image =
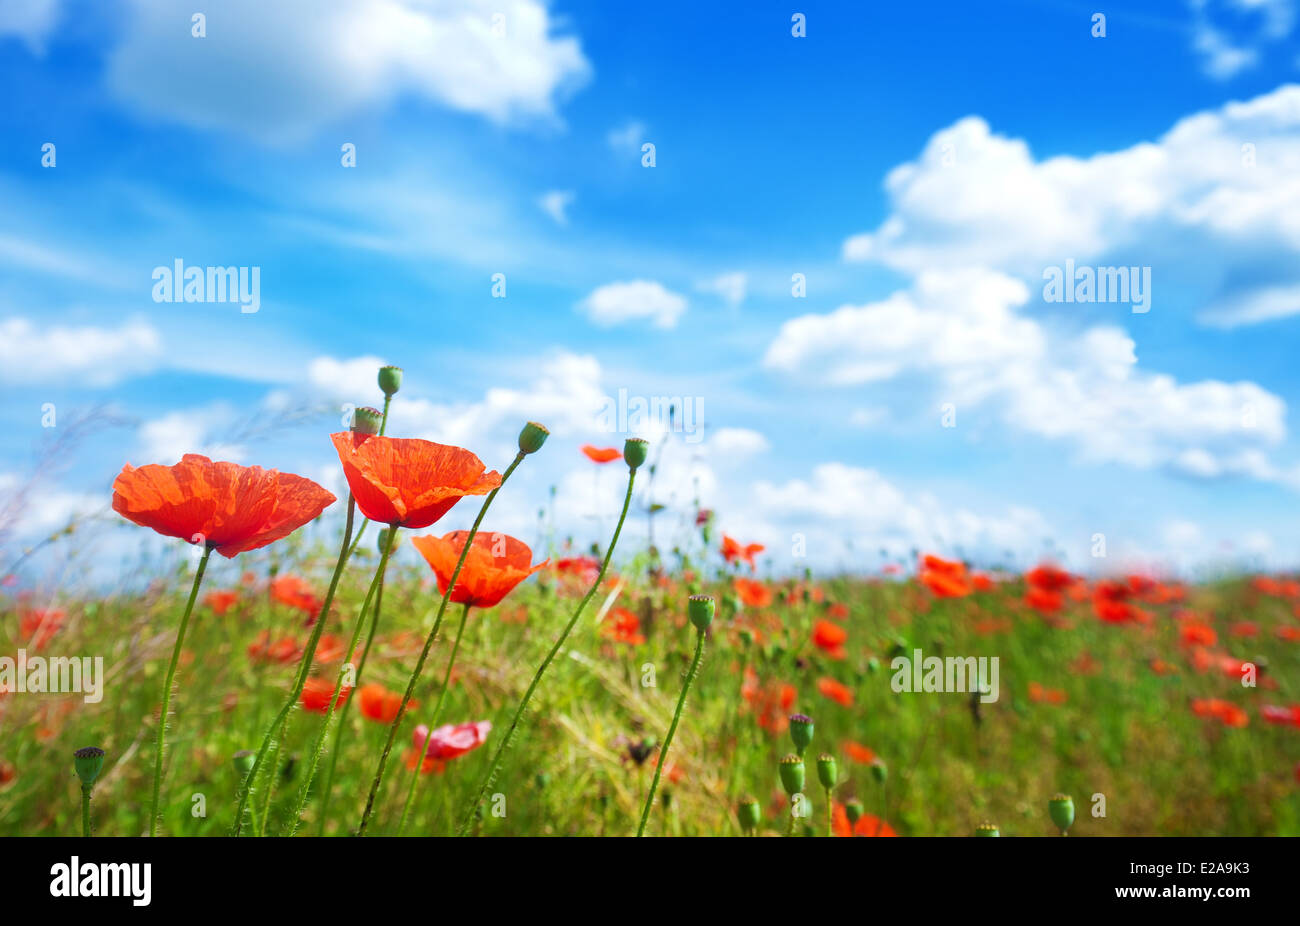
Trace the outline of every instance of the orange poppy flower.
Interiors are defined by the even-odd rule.
[[[36,649],[42,649],[54,636],[63,625],[66,615],[64,611],[59,609],[42,609],[26,612],[20,620],[20,638],[28,642]]]
[[[828,616],[837,620],[844,620],[848,618],[850,613],[848,607],[841,603],[833,603],[828,607],[827,612]]]
[[[1192,704],[1192,710],[1197,716],[1217,719],[1225,726],[1237,728],[1248,726],[1249,716],[1244,710],[1230,702],[1219,699],[1193,699]]]
[[[262,631],[254,642],[248,646],[247,651],[250,660],[260,662],[267,662],[290,663],[296,661],[302,653],[302,649],[298,641],[290,637],[284,637],[272,643],[268,631]],[[318,649],[318,660],[324,661],[319,655]]]
[[[971,581],[972,586],[975,591],[986,592],[992,590],[995,584],[992,578],[988,575],[984,573],[977,573],[972,576]]]
[[[625,608],[617,607],[612,609],[603,622],[602,636],[613,641],[630,645],[639,645],[645,643],[645,638],[640,632],[640,621],[637,615]]]
[[[136,469],[127,463],[114,482],[112,508],[128,520],[167,536],[194,543],[198,537],[228,559],[248,550],[260,548],[284,537],[314,518],[336,500],[334,495],[312,481],[296,475],[212,460],[198,454],[187,454],[174,466],[151,464]]]
[[[1195,621],[1187,621],[1180,629],[1180,638],[1182,643],[1186,645],[1213,646],[1217,643],[1217,635],[1213,627],[1207,624]]]
[[[418,439],[403,439],[349,432],[340,432],[330,435],[343,465],[345,477],[359,509],[370,520],[411,529],[425,528],[436,522],[465,495],[484,495],[501,485],[501,476],[495,471],[488,472],[479,458],[468,450]]]
[[[504,534],[476,533],[449,601],[480,608],[493,608],[512,590],[531,575],[546,566],[546,562],[532,566],[532,550],[521,541]],[[468,536],[468,531],[455,531],[438,538],[431,535],[415,537],[412,542],[436,574],[440,591],[445,593]]]
[[[1024,579],[1030,586],[1050,592],[1061,592],[1074,582],[1074,576],[1067,572],[1049,563],[1044,563],[1025,573]]]
[[[239,599],[239,593],[234,590],[214,590],[205,595],[204,602],[217,616],[223,616]]]
[[[817,684],[819,692],[824,696],[846,707],[852,706],[854,698],[852,690],[836,680],[828,677],[821,677]]]
[[[969,582],[965,564],[958,561],[948,561],[927,553],[923,558],[920,579],[936,597],[944,598],[965,597],[972,593],[972,588]]]
[[[848,633],[846,629],[839,625],[826,620],[818,620],[814,627],[812,640],[814,644],[835,659],[844,659],[846,654],[843,645],[847,639]]]
[[[850,824],[846,809],[843,804],[835,803],[833,807],[832,820],[832,830],[835,836],[840,837],[858,836],[863,837],[897,837],[896,832],[885,822],[874,815],[866,814],[860,817],[855,825]]]
[[[770,606],[774,600],[773,591],[760,581],[738,577],[733,580],[733,586],[738,596],[745,605],[750,607],[761,608]]]
[[[589,444],[581,446],[582,453],[595,463],[602,464],[611,462],[622,457],[624,453],[620,450],[612,447],[606,448],[598,448]]]
[[[1052,704],[1062,704],[1066,702],[1067,696],[1063,690],[1047,688],[1035,681],[1031,681],[1028,686],[1028,694],[1032,702],[1040,703],[1044,702]]]
[[[875,760],[876,756],[875,751],[868,747],[852,741],[846,741],[843,745],[844,750],[849,759],[854,762],[862,764],[870,764]]]
[[[300,698],[300,702],[305,710],[321,713],[327,713],[335,690],[335,681],[317,677],[309,677],[305,683]],[[346,701],[352,689],[344,685],[341,691],[336,709]]]
[[[316,595],[309,584],[301,577],[291,574],[285,574],[276,577],[270,584],[269,589],[272,599],[302,612],[314,621],[323,603]]]
[[[403,694],[390,691],[380,684],[373,683],[362,686],[359,690],[359,700],[361,713],[368,718],[386,724],[391,724],[396,717],[402,701]],[[419,706],[416,701],[410,701],[407,706],[408,711]]]
[[[743,561],[749,565],[753,572],[756,568],[754,557],[765,550],[765,545],[754,543],[743,545],[732,538],[724,534],[722,540],[721,553],[727,563]]]
[[[789,683],[773,682],[766,685],[761,685],[758,677],[752,668],[747,668],[742,684],[742,697],[754,709],[760,727],[773,733],[780,734],[788,727],[788,717],[796,698],[796,689]]]

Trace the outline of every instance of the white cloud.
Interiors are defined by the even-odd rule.
[[[747,275],[742,272],[730,272],[697,284],[696,289],[701,292],[713,293],[719,296],[732,308],[738,307],[744,300],[747,292]]]
[[[525,118],[553,118],[556,101],[587,80],[591,70],[576,37],[555,35],[551,14],[542,0],[333,0],[328,4],[309,0],[228,0],[207,13],[206,38],[191,37],[187,14],[180,19],[171,0],[131,0],[132,14],[120,45],[108,57],[108,82],[115,95],[146,113],[206,129],[235,130],[269,142],[297,139],[350,114],[384,105],[403,95],[414,95],[503,123]],[[496,34],[493,16],[503,14],[504,33]]]
[[[642,280],[606,284],[594,290],[579,306],[592,321],[603,326],[610,326],[633,320],[648,319],[658,328],[669,329],[675,325],[688,306],[684,297],[667,289],[658,282]]]
[[[641,122],[633,120],[620,127],[611,130],[607,135],[607,141],[611,148],[620,152],[626,152],[639,151],[644,139],[646,128]]]
[[[1200,321],[1207,325],[1226,329],[1283,318],[1300,313],[1300,284],[1283,286],[1261,287],[1221,303],[1209,306],[1198,316]]]
[[[307,371],[308,384],[319,394],[330,400],[357,405],[374,405],[382,401],[383,396],[378,387],[378,370],[387,362],[377,357],[369,355],[343,360],[328,356],[317,357],[309,363]]]
[[[1214,79],[1225,80],[1260,64],[1262,47],[1283,39],[1291,32],[1295,18],[1294,0],[1190,0],[1193,16],[1193,48],[1200,55],[1205,73]],[[1238,27],[1230,31],[1227,21],[1230,17],[1238,20]]]
[[[42,329],[25,318],[14,317],[0,320],[0,382],[30,386],[52,383],[61,378],[71,385],[106,386],[132,375],[150,371],[158,365],[163,343],[157,331],[146,322],[138,320],[129,321],[117,328],[54,326]]]
[[[770,448],[770,444],[764,435],[751,429],[728,427],[723,427],[714,432],[707,442],[709,451],[715,459],[733,461],[738,461],[766,451]]]
[[[1133,342],[1121,329],[1101,325],[1078,332],[1056,332],[1016,312],[1028,299],[1027,287],[1011,277],[983,270],[923,272],[911,288],[865,306],[845,306],[825,315],[810,314],[785,322],[763,358],[768,368],[841,387],[919,375],[934,379],[937,402],[954,402],[960,409],[994,405],[1007,426],[1044,437],[1073,443],[1085,459],[1147,467],[1169,465],[1193,475],[1212,476],[1233,473],[1286,481],[1265,459],[1261,448],[1278,444],[1286,435],[1284,401],[1251,382],[1200,381],[1181,384],[1171,376],[1139,370]]]
[[[567,211],[569,207],[575,200],[575,195],[573,191],[552,190],[545,193],[538,200],[538,206],[559,225],[568,226],[568,218]]]
[[[892,169],[884,182],[893,210],[875,230],[847,238],[842,251],[849,261],[877,261],[906,272],[979,266],[1003,270],[1041,287],[1044,270],[1067,261],[1154,267],[1155,287],[1164,279],[1180,278],[1191,299],[1214,305],[1208,319],[1238,324],[1278,317],[1288,310],[1278,299],[1300,284],[1300,86],[1287,85],[1260,97],[1183,118],[1156,141],[1082,158],[1065,155],[1037,160],[1024,141],[995,134],[984,120],[970,116],[933,135],[917,160]]]
[[[0,4],[0,36],[14,35],[22,39],[35,54],[43,54],[46,40],[53,31],[59,20],[60,12],[60,0],[20,0]]]
[[[148,463],[175,464],[187,453],[198,453],[216,460],[242,462],[245,457],[244,447],[214,438],[213,434],[220,429],[229,428],[233,421],[233,411],[223,403],[217,403],[209,406],[179,410],[141,424],[139,435],[141,447],[137,465]]]

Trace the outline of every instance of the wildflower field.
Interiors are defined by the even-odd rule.
[[[726,513],[698,508],[660,548],[617,543],[626,520],[647,514],[637,476],[653,474],[653,445],[633,438],[623,447],[565,446],[535,422],[522,427],[517,457],[491,470],[469,450],[386,434],[389,403],[400,401],[401,369],[384,367],[378,377],[384,409],[358,408],[350,431],[321,435],[322,452],[337,452],[349,489],[342,499],[302,477],[190,455],[173,465],[124,466],[114,482],[113,507],[127,528],[174,537],[169,555],[138,563],[145,585],[87,594],[73,578],[39,597],[20,588],[3,599],[3,652],[24,654],[0,669],[0,834],[193,835],[957,835],[1300,834],[1300,581],[1280,576],[1232,576],[1194,586],[1148,574],[1084,578],[1046,562],[1020,575],[983,569],[927,551],[861,575],[766,576],[762,545],[726,533]],[[580,454],[626,479],[623,509],[605,543],[580,551],[553,539],[541,550],[491,528],[496,506],[538,504],[512,495],[509,476],[535,454]],[[98,696],[68,690],[68,654],[103,655]],[[473,530],[440,534],[436,523],[457,504],[477,510]],[[49,543],[75,544],[75,529]]]

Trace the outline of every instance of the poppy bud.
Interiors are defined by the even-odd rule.
[[[860,800],[853,798],[844,803],[846,815],[851,826],[855,825],[858,820],[863,816],[865,809]]]
[[[649,445],[646,440],[637,438],[630,438],[625,441],[624,452],[624,459],[630,469],[635,470],[647,461]]]
[[[386,396],[390,397],[399,391],[402,383],[403,369],[396,366],[384,366],[379,369],[378,376],[378,386]]]
[[[1072,797],[1058,793],[1049,800],[1049,814],[1052,821],[1060,831],[1063,836],[1074,822],[1075,812]]]
[[[381,529],[377,538],[377,546],[378,552],[382,555],[387,548],[388,550],[389,536],[392,528],[386,527]],[[400,543],[400,535],[393,540],[393,550],[395,551]]]
[[[255,754],[249,750],[241,750],[233,754],[232,758],[232,762],[236,770],[242,777],[246,777],[252,770],[255,758]]]
[[[93,784],[101,772],[104,763],[105,751],[100,748],[91,746],[79,749],[74,752],[74,765],[76,773],[84,786],[88,787]]]
[[[540,450],[549,435],[549,430],[537,422],[528,422],[521,431],[518,440],[519,451],[525,454],[531,454]]]
[[[780,759],[779,774],[782,785],[787,794],[791,796],[802,792],[805,784],[805,766],[802,758],[794,754],[789,754]]]
[[[758,801],[750,795],[740,801],[736,811],[739,824],[744,832],[751,833],[759,824],[761,820],[761,810]]]
[[[800,714],[794,714],[789,717],[789,727],[791,738],[800,757],[802,757],[813,738],[814,730],[814,721],[806,715]]]
[[[837,764],[835,758],[828,754],[823,754],[818,757],[816,765],[818,778],[823,788],[830,789],[835,786],[837,778]]]
[[[888,777],[888,768],[885,762],[876,757],[871,764],[871,773],[878,783],[884,784]]]
[[[382,413],[377,409],[370,407],[359,407],[354,409],[352,431],[363,434],[378,435],[382,420]]]
[[[986,822],[978,825],[975,830],[975,837],[1000,837],[1000,832],[997,826],[991,823]]]
[[[745,648],[747,648],[753,645],[755,641],[755,637],[751,628],[742,628],[739,633],[739,637],[740,641]]]
[[[701,634],[709,627],[713,619],[715,611],[715,602],[713,596],[693,595],[688,600],[688,615],[690,621]]]

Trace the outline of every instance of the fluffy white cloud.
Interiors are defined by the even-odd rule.
[[[206,38],[191,37],[187,13],[180,19],[171,0],[130,0],[131,15],[123,39],[108,59],[108,81],[115,95],[147,113],[207,129],[235,130],[272,143],[301,136],[356,111],[383,105],[403,94],[416,95],[502,123],[520,117],[552,117],[556,99],[587,80],[591,71],[576,37],[555,35],[549,11],[541,0],[333,0],[329,4],[308,0],[229,0],[207,11]]]
[[[233,411],[221,402],[209,406],[179,410],[142,423],[139,432],[140,456],[136,458],[137,465],[148,463],[175,464],[185,453],[198,453],[217,460],[243,462],[246,453],[243,447],[214,437],[215,433],[230,427],[233,422]]]
[[[771,445],[764,435],[751,429],[727,427],[716,430],[707,442],[709,450],[716,458],[737,461],[767,451]]]
[[[383,399],[378,387],[378,370],[387,362],[375,356],[367,355],[341,360],[328,356],[317,357],[308,364],[307,382],[315,392],[324,398],[342,403],[369,404]]]
[[[717,295],[732,308],[738,307],[744,300],[747,292],[747,275],[742,272],[730,272],[700,283],[696,287],[698,291],[712,293]]]
[[[685,298],[667,289],[658,282],[642,280],[606,284],[595,290],[578,306],[592,321],[600,325],[609,326],[633,320],[648,319],[658,328],[668,329],[674,327],[688,306]]]
[[[14,317],[0,320],[0,382],[25,385],[51,384],[61,380],[72,385],[106,386],[132,375],[152,370],[159,362],[162,345],[158,332],[146,322],[137,320],[129,321],[117,328],[55,326],[40,328],[25,318]]]
[[[1086,459],[1145,467],[1170,464],[1192,475],[1221,475],[1229,470],[1246,474],[1244,459],[1256,459],[1256,478],[1281,478],[1259,451],[1285,438],[1285,402],[1252,382],[1201,381],[1182,384],[1171,376],[1139,370],[1133,342],[1120,328],[1099,325],[1079,332],[1057,332],[1017,313],[1029,297],[1024,284],[1001,273],[973,270],[923,272],[912,288],[866,306],[845,306],[825,315],[809,314],[786,322],[767,350],[766,367],[844,387],[918,374],[935,380],[936,401],[955,403],[959,409],[993,404],[1007,426],[1040,436],[1071,441]]]
[[[44,52],[45,42],[58,23],[60,12],[60,0],[22,0],[22,2],[12,2],[0,4],[0,36],[14,35],[20,38],[38,55]]]
[[[1300,305],[1288,298],[1300,283],[1300,86],[1288,85],[1260,97],[1183,118],[1156,141],[1084,158],[1065,156],[1036,160],[1025,141],[998,135],[981,118],[969,117],[933,135],[918,159],[891,170],[884,184],[893,209],[876,230],[847,238],[842,251],[847,260],[877,261],[905,271],[979,266],[1003,270],[1041,286],[1044,270],[1069,260],[1154,268],[1154,285],[1176,277],[1190,290],[1190,298],[1212,306],[1208,317],[1220,324],[1261,321],[1300,311]]]
[[[1294,0],[1190,0],[1193,16],[1193,48],[1200,55],[1205,73],[1214,79],[1225,80],[1257,65],[1261,57],[1261,48],[1285,38],[1292,30],[1295,19]],[[1229,30],[1228,19],[1238,20],[1237,29]]]

